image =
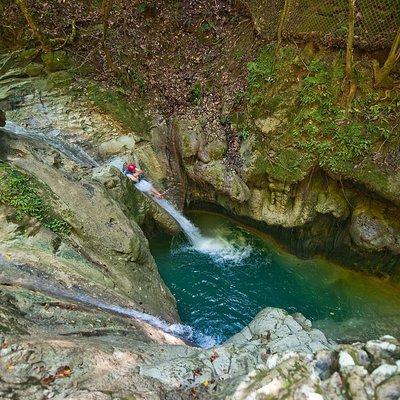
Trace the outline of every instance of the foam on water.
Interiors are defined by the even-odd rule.
[[[222,237],[218,236],[212,238],[203,236],[198,228],[168,201],[164,199],[153,198],[155,201],[177,221],[185,235],[188,239],[191,245],[191,249],[203,253],[207,254],[213,258],[217,262],[230,262],[239,263],[250,255],[251,250],[251,246],[243,246],[237,243],[233,244]]]

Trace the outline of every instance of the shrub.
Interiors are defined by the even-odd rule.
[[[34,217],[46,227],[58,234],[70,234],[70,227],[67,222],[55,216],[50,206],[43,196],[39,195],[39,187],[38,183],[18,170],[0,161],[0,203],[7,204],[15,209],[15,217],[19,222],[26,216]]]

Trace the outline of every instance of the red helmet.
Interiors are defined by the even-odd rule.
[[[127,166],[127,170],[132,173],[135,172],[136,168],[136,165],[134,164],[128,164]]]

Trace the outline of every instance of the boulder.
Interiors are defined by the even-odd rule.
[[[197,155],[200,148],[202,129],[201,123],[197,119],[183,118],[175,118],[172,125],[173,129],[173,135],[177,140],[179,144],[182,158],[189,158]]]
[[[376,389],[375,393],[376,399],[377,400],[398,400],[400,397],[400,374],[398,374],[381,383]]]
[[[134,150],[135,146],[135,137],[128,135],[123,135],[116,138],[101,143],[98,148],[99,155],[103,157],[107,158],[114,155],[119,155],[123,154],[130,153]]]
[[[398,373],[400,374],[400,371],[397,365],[383,364],[382,364],[371,373],[371,377],[376,385],[380,384],[389,378]]]
[[[384,362],[391,364],[395,364],[396,360],[400,359],[400,345],[398,340],[390,336],[385,336],[378,340],[371,340],[366,343],[365,349],[370,356],[373,364],[376,368]]]
[[[231,344],[242,345],[247,342],[260,341],[266,349],[267,347],[270,353],[275,353],[280,354],[289,351],[300,351],[306,353],[312,353],[324,349],[329,349],[331,346],[325,336],[321,331],[314,329],[309,329],[305,330],[296,320],[285,311],[280,309],[267,307],[258,313],[248,326],[240,332],[229,339],[226,343]]]
[[[219,193],[230,197],[230,198],[239,202],[244,202],[250,199],[250,190],[241,178],[233,171],[228,171],[222,161],[213,161],[207,164],[198,162],[193,165],[187,165],[186,170],[189,177],[194,181],[198,183],[207,184],[211,186]]]
[[[396,210],[386,207],[382,204],[375,202],[360,201],[354,210],[352,216],[350,228],[350,235],[355,244],[361,248],[368,251],[381,251],[387,249],[397,254],[400,254],[400,226]]]
[[[207,163],[211,161],[215,161],[223,159],[224,156],[227,150],[227,145],[225,141],[218,139],[214,139],[199,150],[198,155],[199,160],[203,162],[203,163]]]

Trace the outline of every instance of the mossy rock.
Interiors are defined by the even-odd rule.
[[[69,68],[69,62],[68,57],[66,52],[61,50],[42,54],[42,60],[46,68],[49,72],[53,72],[65,70]]]
[[[38,181],[6,163],[0,162],[0,203],[10,206],[15,210],[14,217],[16,222],[21,222],[28,217],[33,217],[44,226],[58,234],[68,235],[70,232],[70,228],[69,224],[57,216],[52,207],[50,200]]]
[[[33,63],[29,63],[25,68],[25,72],[29,77],[33,77],[40,76],[43,72],[44,68],[43,65],[37,63],[31,62]]]
[[[125,128],[132,131],[143,139],[148,140],[150,136],[151,120],[148,114],[145,102],[139,98],[137,100],[128,102],[125,96],[125,92],[121,88],[109,89],[93,83],[87,86],[87,95],[89,100],[98,108],[103,112],[123,124]]]
[[[24,50],[19,53],[18,58],[19,65],[25,65],[33,60],[37,56],[38,50],[34,48],[29,49],[25,50]]]
[[[59,88],[69,86],[72,84],[73,80],[73,76],[67,71],[60,71],[50,74],[47,80],[47,85],[49,89],[55,88]]]

